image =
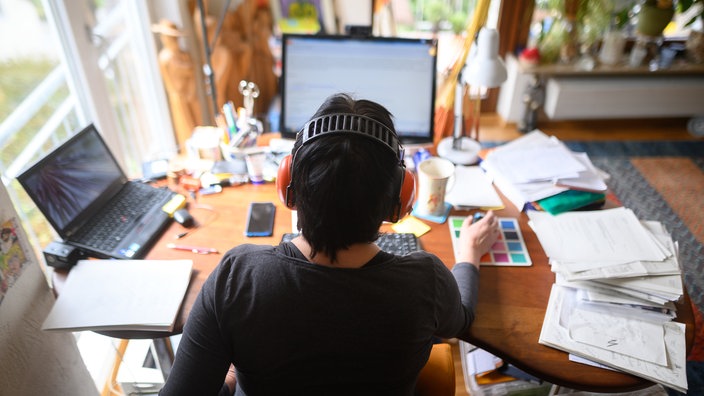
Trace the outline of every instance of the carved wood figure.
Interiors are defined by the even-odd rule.
[[[185,150],[185,141],[190,137],[195,126],[202,124],[202,116],[196,90],[196,74],[195,65],[189,53],[183,50],[179,44],[179,38],[183,35],[173,22],[163,20],[158,24],[153,26],[153,31],[159,34],[163,48],[159,51],[158,58],[161,73],[169,101],[171,115],[176,137],[180,150]]]
[[[242,0],[235,10],[229,11],[223,16],[214,16],[221,11],[205,4],[205,11],[209,18],[222,19],[222,26],[218,36],[218,41],[227,48],[232,58],[232,66],[229,70],[226,89],[221,89],[218,85],[218,93],[219,103],[221,96],[225,102],[231,100],[238,107],[243,107],[243,98],[238,88],[241,81],[253,82],[260,88],[260,97],[255,101],[254,114],[261,115],[266,113],[277,91],[278,80],[274,72],[274,65],[275,61],[269,45],[273,27],[273,18],[268,0]],[[200,35],[200,11],[197,7],[194,11],[194,20],[197,34]],[[217,66],[213,60],[213,69]]]

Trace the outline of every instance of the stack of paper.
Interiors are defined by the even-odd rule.
[[[565,213],[557,216],[535,211],[528,212],[530,223],[549,258],[557,282],[553,286],[539,342],[574,354],[592,361],[661,383],[685,393],[687,388],[686,369],[685,325],[671,321],[676,317],[674,302],[683,296],[683,289],[677,257],[677,247],[666,230],[659,222],[641,222],[629,208],[618,208],[608,210]]]
[[[569,189],[597,192],[604,192],[608,188],[604,182],[605,175],[593,166],[586,153],[573,153],[557,138],[548,136],[539,130],[535,130],[490,152],[480,165],[512,204],[522,211],[526,203],[553,196]]]

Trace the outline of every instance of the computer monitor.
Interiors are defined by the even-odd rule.
[[[282,60],[280,130],[284,138],[293,138],[329,95],[342,92],[350,94],[357,99],[367,99],[380,103],[392,113],[399,138],[404,144],[427,143],[433,141],[433,136],[436,78],[437,42],[432,39],[406,38],[302,35],[287,34],[282,37]]]

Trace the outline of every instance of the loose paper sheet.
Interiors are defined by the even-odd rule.
[[[524,183],[536,181],[552,181],[556,179],[571,178],[578,178],[579,172],[586,171],[586,167],[562,144],[539,147],[524,148],[519,150],[499,151],[492,153],[492,159],[510,181],[514,183]]]
[[[568,328],[570,335],[575,341],[601,348],[607,351],[612,351],[637,358],[641,360],[650,361],[665,366],[667,363],[665,347],[663,340],[663,325],[621,316],[610,315],[603,312],[597,312],[585,309],[576,308],[570,316]]]
[[[456,207],[467,208],[479,208],[483,210],[500,209],[504,207],[503,203],[493,186],[490,179],[479,166],[456,166],[454,184],[450,186],[449,190],[446,194],[446,201]]]
[[[531,221],[531,225],[534,229],[546,253],[551,259],[568,262],[572,261],[622,263],[631,262],[635,260],[661,261],[668,257],[658,243],[654,243],[654,239],[640,223],[636,216],[630,209],[621,208],[604,210],[577,212],[569,212],[558,215],[552,215],[543,212],[531,211],[527,213]]]

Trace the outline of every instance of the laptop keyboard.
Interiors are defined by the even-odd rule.
[[[382,250],[388,253],[401,256],[422,250],[418,239],[413,233],[382,233],[376,243],[380,248]],[[281,242],[288,242],[299,234],[293,233],[286,233],[282,238]]]
[[[142,217],[156,205],[167,202],[172,193],[169,189],[160,189],[141,183],[131,182],[124,187],[106,208],[105,212],[89,221],[73,238],[73,240],[96,249],[104,251],[111,251],[121,242],[124,237],[136,224]]]

